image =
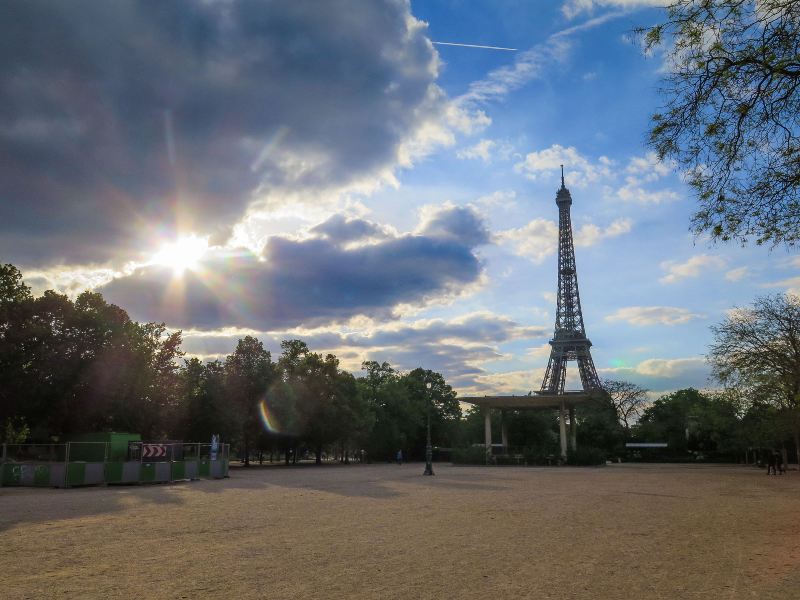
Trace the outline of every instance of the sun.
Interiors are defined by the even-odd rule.
[[[200,261],[208,250],[208,238],[199,237],[193,234],[162,245],[160,249],[151,257],[151,264],[160,265],[170,267],[176,275],[180,275],[189,270],[193,270],[197,269]]]

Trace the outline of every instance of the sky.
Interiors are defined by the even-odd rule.
[[[182,330],[186,355],[222,359],[243,335],[255,335],[277,357],[282,339],[303,338],[313,351],[336,353],[343,367],[358,374],[362,360],[386,361],[403,372],[420,366],[440,372],[461,395],[522,394],[541,388],[555,316],[558,213],[555,201],[562,163],[571,198],[581,306],[599,376],[636,382],[658,395],[689,386],[714,387],[705,358],[713,324],[760,295],[800,289],[800,258],[784,249],[714,244],[688,230],[695,203],[676,166],[659,161],[646,145],[649,117],[663,101],[657,90],[665,68],[662,53],[645,56],[631,38],[633,28],[655,24],[663,16],[657,0],[396,0],[131,2],[9,0],[0,6],[0,261],[17,265],[36,294],[50,288],[74,296],[87,288],[98,291],[141,321],[157,321]],[[566,387],[578,387],[573,366]]]

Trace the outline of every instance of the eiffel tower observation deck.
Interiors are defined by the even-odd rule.
[[[562,460],[567,456],[567,434],[566,413],[569,412],[569,444],[574,450],[576,446],[576,428],[575,405],[604,393],[592,359],[590,349],[592,344],[586,335],[579,293],[571,219],[572,196],[564,183],[563,164],[561,170],[561,186],[556,195],[556,203],[559,213],[558,278],[557,302],[554,334],[549,343],[552,348],[540,391],[522,396],[503,396],[461,397],[460,401],[483,407],[485,418],[485,430],[487,457],[492,453],[491,409],[501,409],[501,415],[507,410],[526,408],[555,408],[559,410],[560,447]],[[582,390],[565,390],[567,362],[576,361]],[[505,419],[501,418],[502,450],[507,451],[508,445]]]

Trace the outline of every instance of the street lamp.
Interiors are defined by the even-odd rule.
[[[434,474],[432,467],[432,456],[431,433],[431,422],[430,409],[432,401],[431,398],[431,389],[432,385],[431,382],[426,382],[426,389],[427,411],[427,432],[426,455],[426,466],[423,475],[428,476],[433,476]]]

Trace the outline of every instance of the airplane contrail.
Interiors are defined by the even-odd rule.
[[[516,51],[519,49],[512,48],[500,47],[483,45],[479,45],[460,43],[442,42],[432,41],[432,44],[439,45],[453,46],[474,48],[495,50],[506,51]]]

